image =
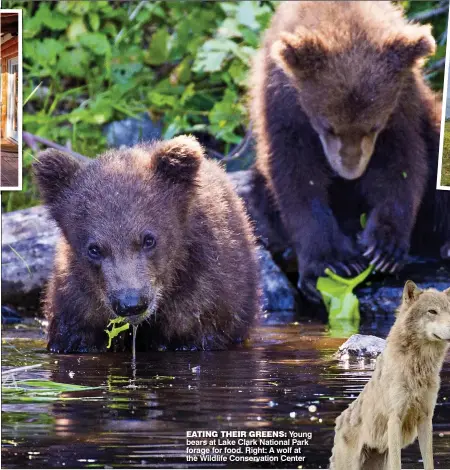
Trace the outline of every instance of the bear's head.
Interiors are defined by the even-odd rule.
[[[202,147],[193,137],[181,136],[171,140],[140,145],[129,149],[110,151],[87,164],[83,164],[66,154],[56,150],[48,150],[41,153],[32,167],[43,199],[63,235],[62,249],[70,252],[69,270],[76,266],[76,272],[82,275],[86,291],[97,296],[97,300],[105,306],[111,317],[124,315],[132,322],[138,322],[155,313],[161,296],[167,295],[184,266],[183,261],[189,254],[190,226],[190,214],[194,206],[198,184],[198,174],[204,155]],[[57,263],[67,262],[68,253],[57,257]]]
[[[377,137],[385,128],[400,99],[404,101],[412,98],[406,95],[401,97],[405,84],[414,80],[413,70],[418,70],[421,60],[435,50],[435,44],[430,27],[411,24],[405,24],[401,30],[393,33],[386,33],[384,28],[354,32],[351,25],[340,25],[337,32],[335,27],[328,35],[300,27],[293,33],[283,32],[271,48],[271,57],[290,79],[298,91],[299,101],[312,126],[319,136],[327,159],[331,167],[342,177],[350,180],[358,178],[365,172],[375,148]]]

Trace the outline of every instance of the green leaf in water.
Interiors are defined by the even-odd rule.
[[[353,278],[344,278],[336,274],[327,268],[325,271],[328,277],[319,277],[316,286],[318,291],[321,292],[323,300],[329,316],[329,323],[331,328],[338,327],[342,330],[341,325],[349,323],[354,326],[343,328],[346,334],[355,332],[355,324],[358,329],[360,316],[359,309],[359,301],[355,294],[352,292],[355,287],[360,284],[369,276],[373,269],[373,265],[370,265],[367,269],[357,276]]]
[[[122,332],[129,329],[130,325],[129,323],[124,323],[126,319],[122,317],[118,317],[114,319],[113,319],[109,322],[105,331],[107,333],[108,337],[108,342],[107,349],[111,348],[112,342],[112,340]],[[123,322],[124,324],[121,326],[115,326],[122,324]]]
[[[59,393],[77,391],[97,389],[102,387],[94,387],[77,385],[75,384],[59,383],[47,380],[35,379],[28,379],[26,380],[17,380],[16,383],[18,385],[28,387],[40,388],[39,392],[40,391],[58,391]]]
[[[14,385],[2,385],[1,391],[4,396],[5,401],[34,402],[45,402],[57,400],[68,400],[85,399],[85,397],[63,397],[59,396],[63,393],[84,391],[98,389],[103,387],[94,387],[77,385],[73,384],[59,383],[43,379],[28,379],[26,380],[18,380],[12,383]]]

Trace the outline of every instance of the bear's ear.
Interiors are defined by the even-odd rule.
[[[63,190],[70,186],[75,174],[82,166],[79,161],[67,154],[58,150],[52,149],[48,149],[38,154],[37,161],[33,162],[33,172],[39,188],[43,201],[48,205],[54,204],[59,198]]]
[[[436,44],[431,32],[431,26],[427,25],[421,26],[409,25],[404,33],[391,38],[387,40],[384,46],[387,53],[387,58],[395,70],[398,71],[411,67],[416,64],[418,60],[427,57],[435,52]]]
[[[156,174],[175,183],[192,183],[195,179],[202,160],[204,157],[204,152],[202,147],[199,143],[196,138],[192,136],[182,135],[169,140],[158,143],[152,156],[151,165]]]
[[[422,291],[418,288],[414,282],[410,280],[408,280],[405,285],[403,293],[403,302],[407,305],[409,305],[416,301]]]
[[[450,287],[446,289],[443,291],[449,298],[450,296]]]
[[[305,78],[319,71],[326,61],[328,50],[325,43],[319,35],[310,32],[303,28],[298,28],[294,34],[285,32],[281,34],[280,39],[275,42],[271,49],[271,57],[288,75],[295,76],[299,76]]]

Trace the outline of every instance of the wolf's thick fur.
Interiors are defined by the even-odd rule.
[[[411,281],[407,281],[404,290],[402,302],[397,314],[397,318],[388,336],[386,347],[378,359],[373,375],[359,396],[336,420],[334,447],[329,468],[336,470],[382,469],[401,470],[401,449],[410,444],[418,437],[425,470],[433,470],[432,429],[432,419],[440,383],[439,375],[450,340],[450,287],[443,292],[432,289],[421,290]]]

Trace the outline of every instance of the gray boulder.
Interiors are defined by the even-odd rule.
[[[263,306],[265,316],[264,323],[269,324],[278,323],[280,320],[280,312],[283,312],[282,316],[282,322],[292,321],[295,315],[296,305],[296,291],[290,283],[285,275],[275,263],[270,253],[262,247],[258,249],[261,270]],[[276,315],[272,314],[276,311]]]
[[[39,300],[39,295],[50,274],[53,262],[55,247],[59,232],[54,222],[50,219],[44,206],[37,206],[32,208],[13,212],[2,215],[2,304],[8,303],[15,306],[36,306]]]
[[[352,358],[359,358],[374,359],[383,351],[387,340],[371,335],[367,335],[355,334],[348,339],[344,344],[342,344],[335,355],[336,359],[345,360]]]

